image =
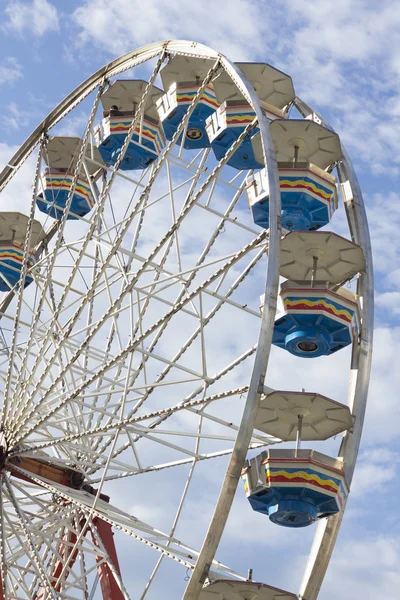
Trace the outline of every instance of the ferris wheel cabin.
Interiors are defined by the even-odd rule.
[[[345,501],[348,493],[342,462],[312,450],[267,450],[248,462],[242,473],[245,490],[252,508],[256,511],[268,515],[272,522],[282,526],[299,528],[307,526],[319,519],[339,512]]]
[[[366,268],[363,250],[355,243],[332,232],[316,231],[329,223],[338,202],[336,180],[331,172],[342,155],[339,138],[335,133],[316,122],[278,119],[270,123],[270,130],[276,151],[282,206],[282,226],[286,231],[282,237],[279,274],[287,280],[282,283],[272,339],[272,343],[298,357],[313,358],[332,354],[358,340],[360,329],[360,309],[357,294],[342,286]],[[268,516],[273,523],[291,528],[304,527],[340,511],[346,502],[348,488],[342,458],[334,459],[314,451],[300,449],[301,440],[324,440],[352,427],[352,416],[348,408],[320,395],[277,391],[262,397],[256,420],[255,428],[284,441],[296,440],[296,448],[292,450],[269,450],[249,460],[242,472],[246,494],[253,509]],[[269,229],[269,197],[267,168],[247,177],[247,195],[255,223]]]
[[[339,138],[336,134],[314,122],[301,120],[277,120],[271,123],[270,129],[277,156],[282,208],[282,228],[289,230],[316,230],[328,224],[337,206],[337,189],[336,178],[328,171],[342,155]],[[269,228],[269,190],[267,169],[264,169],[247,177],[247,192],[249,204],[256,224],[267,229]]]
[[[353,419],[348,407],[317,393],[284,391],[272,391],[262,397],[256,419],[255,428],[260,431],[278,437],[283,441],[296,441],[296,449],[268,450],[246,462],[242,475],[245,491],[251,506],[257,512],[267,515],[272,522],[282,526],[295,528],[308,526],[317,520],[336,513],[340,511],[348,495],[348,489],[342,460],[333,458],[312,450],[300,450],[301,440],[316,441],[325,440],[352,427]]]
[[[123,159],[119,167],[122,170],[133,170],[144,169],[157,159],[165,144],[165,135],[157,111],[156,102],[164,94],[158,87],[152,86],[146,101],[142,117],[137,115],[137,109],[148,82],[141,80],[117,80],[102,94],[101,99],[103,107],[103,119],[95,131],[95,140],[102,158],[107,165],[114,165],[117,161],[128,134],[135,121],[133,134]]]
[[[207,119],[207,132],[215,155],[218,160],[222,159],[230,147],[240,136],[245,131],[246,127],[252,123],[257,116],[249,104],[243,102],[243,100],[227,100],[220,106],[214,114]],[[258,169],[263,167],[264,163],[259,129],[256,127],[245,138],[238,149],[233,153],[232,157],[228,160],[228,164],[232,167],[239,170],[248,169]],[[271,121],[275,118],[283,118],[284,115],[282,111],[266,103],[261,101],[261,105],[263,110],[263,114]]]
[[[313,358],[325,355],[329,355],[351,344],[359,330],[359,319],[358,308],[354,294],[345,288],[341,288],[335,292],[325,287],[317,287],[313,288],[297,287],[295,283],[287,281],[281,287],[280,297],[284,309],[275,322],[272,344],[285,349],[296,356],[308,358]]]
[[[277,588],[253,581],[239,581],[232,579],[223,580],[219,579],[207,583],[199,596],[199,600],[239,600],[243,599],[260,600],[298,600],[296,595]]]
[[[37,198],[37,205],[40,211],[54,219],[61,220],[63,216],[74,182],[76,168],[82,141],[79,137],[51,137],[48,141],[44,157],[47,167],[42,175],[41,182],[41,192]],[[75,220],[88,214],[92,209],[95,203],[95,196],[93,190],[93,183],[103,163],[102,159],[96,147],[89,143],[86,150],[86,161],[76,180],[69,207],[67,220]]]
[[[23,265],[25,239],[28,228],[29,220],[27,216],[17,212],[0,212],[0,290],[4,292],[8,291],[18,284],[21,276]],[[35,246],[44,238],[44,232],[41,225],[38,221],[34,220],[32,225],[28,257],[27,258],[27,272],[24,282],[24,287],[28,286],[33,280],[32,276],[28,273],[33,269],[36,259]]]
[[[340,286],[340,284],[351,279],[364,268],[365,262],[361,248],[349,240],[331,232],[291,231],[282,238],[280,274],[288,280],[281,285],[280,305],[275,322],[272,343],[299,357],[312,358],[331,354],[352,343],[357,337],[360,325],[359,309],[356,294]]]
[[[211,146],[217,159],[221,160],[231,146],[254,120],[256,116],[254,110],[226,73],[221,73],[215,78],[214,83],[217,99],[220,104],[216,112],[207,119],[206,127]],[[263,114],[271,121],[285,118],[287,107],[294,97],[294,91],[291,78],[283,73],[265,63],[236,63],[247,77],[259,97]],[[259,130],[256,126],[247,135],[237,150],[232,154],[227,164],[238,170],[247,169],[258,169],[264,166],[263,154]]]
[[[178,127],[188,111],[189,106],[202,87],[202,91],[197,103],[191,113],[183,132],[178,138],[176,143],[181,146],[183,137],[183,148],[193,150],[210,147],[209,141],[206,132],[206,121],[215,111],[219,105],[216,98],[214,87],[212,83],[203,86],[203,79],[213,65],[213,61],[200,58],[175,56],[161,69],[160,74],[164,88],[166,92],[157,102],[158,113],[167,139],[171,140],[177,131]]]

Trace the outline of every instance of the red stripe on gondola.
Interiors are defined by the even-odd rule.
[[[121,132],[124,133],[128,131],[129,130],[129,126],[125,127],[112,127],[111,133],[117,133]],[[157,134],[151,134],[143,131],[141,136],[148,138],[151,142],[156,142],[157,140],[156,138]],[[138,135],[138,132],[134,131],[136,132],[134,133]]]
[[[349,323],[352,321],[352,318],[348,318],[344,315],[340,315],[334,312],[332,309],[320,304],[315,304],[311,307],[300,302],[294,305],[292,304],[285,307],[288,310],[308,310],[306,311],[322,310]],[[290,300],[290,298],[287,299]]]
[[[284,184],[280,184],[280,188],[283,189],[287,189],[293,191],[297,191],[296,188],[297,186],[297,190],[299,188],[304,189],[311,192],[320,197],[330,203],[330,199],[324,198],[324,196],[320,193],[316,191],[309,186],[301,184],[297,185],[296,187],[290,185]]]
[[[329,485],[322,485],[317,481],[313,479],[308,480],[301,477],[288,478],[284,476],[280,475],[281,476],[271,476],[267,477],[267,481],[271,483],[277,482],[284,483],[299,483],[310,484],[319,488],[330,491],[336,494],[338,493],[338,489],[334,488]]]

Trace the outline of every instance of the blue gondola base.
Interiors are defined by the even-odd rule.
[[[335,178],[327,172],[311,164],[299,166],[278,165],[278,170],[281,194],[282,212],[282,227],[287,230],[316,230],[328,224],[338,204],[337,187]],[[269,229],[269,187],[267,169],[262,170],[249,176],[246,180],[246,188],[248,200],[253,216],[254,221],[258,226]]]
[[[207,119],[206,126],[208,137],[212,148],[217,160],[221,160],[225,155],[227,151],[243,132],[248,125],[252,123],[256,116],[252,107],[248,104],[241,100],[228,100],[219,106],[216,112]],[[257,126],[245,139],[229,159],[227,164],[239,170],[250,169],[258,169],[264,166],[261,141]],[[261,105],[265,114],[269,121],[284,117],[284,113],[279,109],[261,101]]]
[[[47,168],[42,177],[43,192],[37,197],[37,205],[40,211],[55,219],[60,220],[62,219],[74,177],[74,172],[62,171]],[[89,183],[86,178],[82,176],[78,178],[72,198],[69,212],[67,216],[67,220],[75,220],[88,214],[92,209],[95,203],[95,199]]]
[[[157,108],[167,140],[171,140],[176,132],[179,125],[186,114],[191,103],[198,92],[201,83],[193,82],[174,82],[170,87],[167,93],[157,101]],[[204,90],[190,117],[186,130],[185,137],[183,145],[185,149],[197,149],[209,147],[210,143],[206,131],[206,121],[208,117],[214,113],[218,105],[213,87],[210,83]],[[182,140],[182,135],[177,139],[177,144],[181,144]]]
[[[135,127],[134,133],[119,168],[123,170],[137,170],[146,168],[157,159],[165,145],[165,136],[160,122],[144,114],[143,120],[138,122]],[[117,161],[126,138],[135,116],[134,111],[125,111],[111,110],[105,112],[105,116],[95,131],[96,144],[104,162],[109,165],[114,165]]]
[[[278,525],[294,528],[304,527],[310,525],[319,519],[338,513],[344,504],[348,494],[348,488],[343,469],[343,464],[341,460],[332,458],[313,450],[276,450],[268,450],[246,462],[242,475],[246,495],[253,509],[257,512],[267,515],[272,522]]]
[[[16,212],[0,212],[0,290],[6,292],[18,284],[20,278],[23,265],[24,251],[26,234],[29,226],[29,219],[26,215]],[[30,248],[28,256],[27,273],[24,282],[24,287],[30,284],[33,280],[31,273],[37,259],[35,252],[35,247],[45,236],[43,229],[39,221],[35,220],[31,223],[30,244]]]
[[[351,344],[358,334],[359,330],[359,310],[355,294],[346,289],[341,288],[335,292],[325,287],[303,287],[287,280],[281,287],[280,299],[282,308],[275,322],[272,343],[281,348],[285,349],[296,356],[307,358],[313,358],[325,355],[330,355]]]
[[[14,243],[0,243],[0,271],[1,275],[0,280],[0,291],[8,291],[16,285],[20,278],[23,263],[24,249],[21,245]],[[28,257],[28,270],[32,268],[36,262],[33,250]],[[33,279],[29,274],[27,274],[24,283],[24,287],[32,283]]]

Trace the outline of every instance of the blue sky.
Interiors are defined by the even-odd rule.
[[[400,139],[400,9],[396,0],[387,0],[379,4],[374,0],[317,0],[311,3],[305,0],[198,0],[195,4],[182,0],[169,4],[162,0],[108,0],[64,1],[36,0],[18,1],[0,0],[0,82],[2,101],[0,139],[1,161],[5,161],[53,107],[80,82],[113,58],[146,43],[163,39],[179,38],[200,41],[224,53],[232,60],[266,61],[292,75],[297,95],[315,107],[337,130],[349,151],[359,177],[367,206],[373,245],[376,282],[376,320],[375,353],[366,426],[353,492],[340,537],[321,596],[322,600],[358,598],[396,600],[400,586],[400,534],[396,499],[399,492],[399,449],[400,411],[398,397],[400,373],[397,362],[400,333],[398,322],[400,298],[400,203],[399,188]],[[285,549],[277,538],[277,553],[285,562]],[[268,583],[268,572],[263,579]]]

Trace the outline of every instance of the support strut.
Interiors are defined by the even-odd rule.
[[[0,432],[0,469],[5,467],[13,476],[33,484],[37,483],[27,475],[22,474],[14,468],[14,463],[29,472],[36,477],[41,477],[73,489],[82,489],[96,497],[97,491],[88,484],[83,485],[83,478],[81,473],[70,468],[64,468],[42,457],[39,459],[27,456],[19,456],[6,461],[6,453],[1,443],[1,430]],[[92,535],[94,545],[103,551],[96,556],[97,570],[102,592],[103,600],[125,600],[125,596],[120,587],[121,575],[111,524],[95,516],[92,520],[97,535]],[[78,553],[78,547],[71,553],[78,538],[76,532],[70,529],[60,541],[58,552],[59,558],[53,565],[53,570],[49,577],[49,581],[55,592],[60,593],[65,582],[76,561]],[[42,587],[33,600],[46,600],[46,590]],[[5,600],[2,586],[2,578],[0,572],[0,600]],[[84,536],[89,531],[83,519],[78,528],[85,527]],[[109,502],[109,497],[103,493],[98,496],[105,502]],[[108,562],[104,560],[104,550],[108,556]],[[67,568],[64,566],[67,560]]]
[[[64,568],[64,560],[66,556],[68,556],[69,551],[74,545],[77,539],[75,532],[71,531],[67,531],[64,542],[61,542],[59,549],[60,558],[55,564],[53,572],[50,578],[50,581],[56,592],[60,592],[63,581],[63,578],[58,582]],[[78,550],[77,548],[69,558],[68,565],[68,571],[65,572],[64,577],[67,577],[68,573],[72,568],[76,560]],[[36,597],[36,600],[45,600],[46,591],[43,587]]]
[[[103,600],[126,600],[112,572],[108,563],[103,561],[98,555],[96,558],[98,565],[98,572],[103,598]],[[115,570],[120,577],[121,574],[113,535],[112,527],[109,523],[96,517],[93,519],[93,523],[108,555],[113,564]],[[98,546],[98,542],[93,536],[93,541],[96,546]]]

